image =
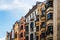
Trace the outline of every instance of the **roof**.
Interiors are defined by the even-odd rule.
[[[42,3],[43,2],[38,2],[37,0],[36,5],[33,6],[32,9],[29,10],[29,11],[25,16],[26,19],[37,7],[37,5]]]
[[[31,14],[37,7],[37,5],[33,6],[33,8],[29,10],[29,11],[25,16],[25,18]]]

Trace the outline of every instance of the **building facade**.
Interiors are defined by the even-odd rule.
[[[53,27],[54,25],[53,32],[54,32],[53,36],[53,40],[60,40],[60,0],[53,0],[53,7],[54,5],[53,9],[54,7],[54,11],[53,20],[54,22]]]
[[[12,36],[13,40],[25,40],[25,18],[23,16],[18,22],[17,20],[13,26],[13,34],[12,32],[13,35]]]
[[[25,40],[25,19],[26,18],[22,17],[19,22],[19,40]]]
[[[37,13],[37,5],[33,6],[33,8],[29,10],[29,12],[25,15],[26,23],[26,28],[27,26],[26,31],[26,40],[36,40],[35,36],[36,32],[36,28],[35,24],[36,16],[35,16]]]
[[[45,18],[46,20],[45,16],[45,12],[44,14],[45,10],[45,4],[41,2],[37,2],[36,5],[33,6],[33,7],[25,16],[27,26],[27,30],[25,30],[29,33],[26,34],[26,39],[28,40],[40,40],[40,36],[42,31],[44,31],[44,28],[42,29],[41,30],[42,26],[41,28],[42,24],[46,24],[45,23]],[[43,14],[42,15],[42,13],[43,13]],[[44,26],[45,26],[46,25],[44,25]],[[27,39],[27,38],[28,38],[29,39]]]
[[[17,20],[13,26],[14,34],[14,40],[19,40],[19,22]]]
[[[36,5],[33,6],[32,9],[30,9],[28,13],[18,21],[14,24],[13,28],[14,32],[14,38],[13,36],[14,40],[60,40],[60,26],[59,28],[60,24],[60,17],[59,13],[60,9],[60,2],[59,4],[60,0],[56,1],[58,0],[47,0],[44,2],[36,2]],[[10,37],[11,33],[7,33],[6,40],[10,39],[11,35]]]
[[[8,31],[6,34],[6,40],[10,40],[10,33]]]
[[[27,38],[29,38],[29,40],[53,40],[53,0],[46,0],[45,2],[37,2],[35,6],[33,6],[33,8],[27,13],[25,17],[26,18],[26,22],[28,26],[28,37]],[[32,25],[30,25],[32,21],[33,22]],[[31,28],[33,29],[31,30]],[[34,33],[35,35],[33,35]],[[35,38],[33,38],[34,36]],[[31,27],[32,26],[32,27]],[[34,31],[35,30],[35,31]],[[32,35],[31,34],[32,34]],[[31,36],[32,36],[32,37]]]

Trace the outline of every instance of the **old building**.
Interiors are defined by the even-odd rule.
[[[8,31],[6,34],[6,40],[10,40],[10,33]]]
[[[17,20],[13,26],[13,34],[12,32],[13,35],[12,36],[13,40],[25,40],[25,18],[23,16],[18,22]]]
[[[12,40],[14,40],[14,30],[12,28],[11,32],[11,36]]]
[[[27,28],[26,29],[27,34],[26,32],[26,39],[29,40],[40,40],[41,31],[43,31],[42,26],[42,24],[44,24],[43,26],[45,26],[45,21],[46,17],[45,19],[45,12],[44,14],[45,10],[45,4],[41,2],[36,2],[36,6],[35,4],[31,10],[30,8],[30,11],[25,15],[26,23],[27,27],[26,25]]]
[[[21,17],[21,18],[18,22],[17,20],[13,26],[13,32],[8,33],[7,31],[6,40],[10,40],[11,38],[12,37],[13,39],[14,40],[60,40],[60,26],[59,28],[60,24],[60,13],[59,15],[60,7],[60,2],[59,4],[60,0],[56,1],[58,0],[47,0],[43,2],[36,2],[36,5],[33,6],[32,9],[30,9],[28,13],[23,17]],[[10,35],[14,35],[12,36]]]
[[[23,17],[22,16],[19,22],[19,40],[25,40],[25,18]]]
[[[19,22],[17,20],[13,26],[14,34],[14,40],[19,40]]]

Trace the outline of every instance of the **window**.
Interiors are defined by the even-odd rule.
[[[29,40],[29,38],[30,37],[26,36],[26,40]]]
[[[40,16],[38,12],[36,15],[36,21],[39,21],[39,16]]]
[[[39,26],[36,26],[36,31],[39,31]]]
[[[46,23],[44,22],[41,23],[41,28],[45,28]]]
[[[23,25],[21,25],[20,30],[24,29],[23,28]]]
[[[33,28],[34,23],[32,22],[31,21],[30,27]]]
[[[41,36],[41,38],[44,38],[45,37],[45,33],[42,33]]]
[[[33,34],[30,35],[30,40],[33,40]]]
[[[36,40],[38,40],[38,36],[36,36]]]
[[[35,10],[35,14],[36,16],[36,12]]]
[[[48,26],[47,33],[48,36],[50,33],[53,34],[53,26]]]
[[[25,31],[26,29],[26,33],[28,33],[28,26],[26,26]]]
[[[45,33],[43,32],[40,36],[40,40],[45,40]]]
[[[48,13],[47,16],[47,20],[53,19],[53,13]]]
[[[42,16],[45,16],[45,10],[42,10]]]
[[[51,7],[53,7],[53,1],[49,1],[45,4],[47,4],[46,7],[46,8]]]
[[[17,33],[15,33],[15,38],[17,38]]]
[[[32,21],[30,25],[31,31],[33,31],[34,23]]]
[[[20,37],[23,37],[23,33],[22,34],[21,32]]]

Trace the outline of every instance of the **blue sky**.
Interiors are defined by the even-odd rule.
[[[0,0],[0,40],[5,40],[6,33],[7,31],[10,32],[12,28],[14,23],[16,23],[14,22],[20,19],[20,18],[26,14],[29,10],[30,8],[31,10],[32,6],[36,4],[36,1],[45,1],[43,0]]]

